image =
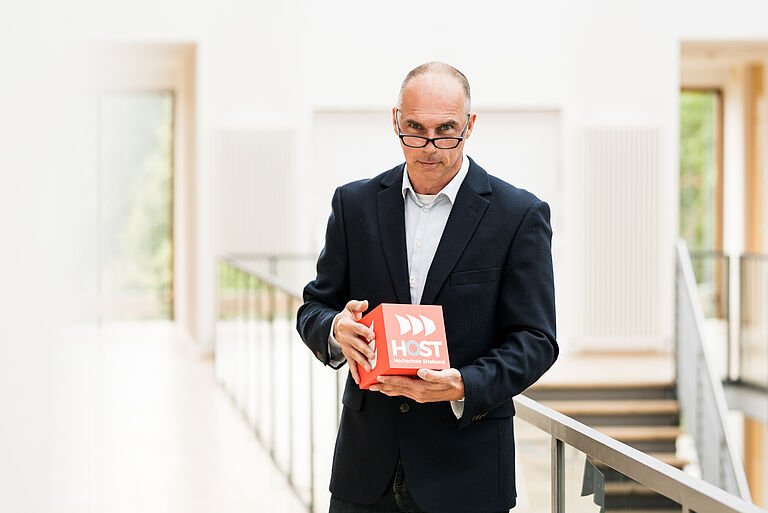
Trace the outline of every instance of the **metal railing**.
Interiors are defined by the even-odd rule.
[[[679,240],[677,246],[676,271],[676,336],[675,353],[677,390],[684,424],[696,445],[703,480],[750,501],[750,493],[741,459],[732,440],[726,423],[728,412],[723,388],[704,340],[704,319],[690,258],[684,240]]]
[[[241,256],[222,258],[219,263],[218,319],[216,329],[214,370],[216,379],[230,395],[236,408],[240,410],[281,473],[285,476],[295,494],[310,512],[323,510],[318,504],[326,493],[329,476],[331,451],[340,410],[340,376],[321,367],[304,345],[295,329],[296,313],[302,302],[300,288],[271,274],[264,267],[264,263],[275,261],[261,256]]]
[[[762,513],[766,511],[724,490],[661,462],[657,459],[626,445],[522,395],[514,398],[517,418],[543,431],[551,437],[551,467],[552,513],[562,513],[565,508],[564,486],[566,477],[564,471],[566,447],[571,447],[581,452],[594,461],[598,462],[673,501],[681,507],[682,512]]]
[[[346,372],[333,372],[318,364],[295,332],[296,311],[302,300],[298,289],[268,274],[248,260],[228,258],[219,262],[220,310],[216,338],[215,376],[241,412],[309,512],[326,511],[329,495],[327,491],[335,436],[339,417],[340,393]],[[634,485],[652,490],[679,506],[682,512],[766,513],[762,509],[716,487],[676,469],[523,396],[515,397],[516,406],[518,505],[514,511],[535,512],[593,511],[580,503],[588,481],[597,483],[586,491],[595,495],[594,503],[606,494],[601,476],[611,473],[627,476]],[[544,490],[536,507],[525,497]],[[536,433],[537,443],[525,435],[526,429]],[[533,475],[524,487],[522,482],[527,475]],[[533,458],[526,458],[525,453],[533,453]]]
[[[689,254],[703,312],[710,329],[716,334],[711,347],[716,360],[720,364],[717,370],[721,379],[729,381],[737,379],[737,373],[734,367],[733,355],[736,354],[732,339],[731,332],[730,264],[731,260],[730,256],[721,251],[714,251],[690,250]]]
[[[247,262],[250,269],[260,270],[265,275],[278,278],[285,284],[289,285],[299,290],[313,277],[318,255],[310,253],[261,253],[250,252],[246,253],[229,253],[228,258],[241,262]]]
[[[727,384],[737,386],[741,385],[766,392],[768,388],[768,255],[749,253],[732,257],[720,251],[697,251],[689,251],[692,267],[707,328],[714,336],[709,342],[719,375]],[[738,276],[736,291],[732,296],[730,292],[730,274],[734,265]],[[731,328],[732,323],[737,327],[734,333]]]
[[[728,320],[730,311],[729,305],[730,271],[730,257],[722,251],[689,250],[689,255],[702,303],[705,317]]]
[[[742,383],[764,389],[768,389],[768,255],[760,254],[743,254],[740,259],[740,294],[739,359],[738,380]]]

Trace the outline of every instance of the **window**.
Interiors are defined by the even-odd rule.
[[[171,319],[173,314],[173,214],[173,140],[174,98],[171,92],[127,92],[103,94],[99,98],[98,235],[99,245],[98,286],[103,318],[108,320]]]

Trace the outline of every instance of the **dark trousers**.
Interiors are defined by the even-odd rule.
[[[343,500],[334,496],[331,497],[329,513],[426,513],[416,505],[411,496],[408,488],[400,461],[398,461],[397,467],[390,483],[387,487],[384,494],[376,503],[369,505],[355,503]]]

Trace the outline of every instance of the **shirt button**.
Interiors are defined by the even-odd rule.
[[[411,284],[416,284],[418,280],[415,278],[411,278],[410,281]]]
[[[420,241],[416,241],[415,244],[417,248],[421,248],[422,246],[422,242]]]
[[[401,403],[399,407],[401,413],[406,413],[409,411],[410,407],[408,403]]]
[[[428,212],[429,209],[427,207],[423,207],[423,212]]]

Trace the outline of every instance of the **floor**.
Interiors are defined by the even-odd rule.
[[[674,359],[672,354],[659,352],[574,352],[570,353],[562,353],[550,369],[540,378],[539,383],[554,384],[574,384],[635,383],[642,384],[669,383],[674,381]]]
[[[302,507],[222,388],[213,379],[213,360],[199,355],[169,324],[159,323],[138,326],[83,327],[65,332],[57,345],[45,348],[39,369],[31,368],[31,354],[17,377],[34,377],[38,382],[27,398],[9,405],[13,415],[0,422],[2,444],[0,511],[104,513],[202,512],[306,512]],[[25,393],[22,381],[19,392]]]
[[[126,512],[271,512],[302,513],[306,512],[257,440],[246,419],[214,377],[214,365],[165,322],[137,325],[83,326],[60,333],[56,344],[29,349],[23,361],[13,354],[0,354],[0,419],[12,419],[0,424],[0,483],[0,511],[121,513]],[[649,354],[565,354],[542,379],[549,382],[628,379],[669,381],[674,373],[669,355]],[[549,436],[518,422],[518,512],[549,510]],[[567,477],[569,504],[575,511],[592,511],[596,508],[589,497],[580,497],[584,455],[572,454]],[[320,470],[330,465],[330,455],[320,455]]]

